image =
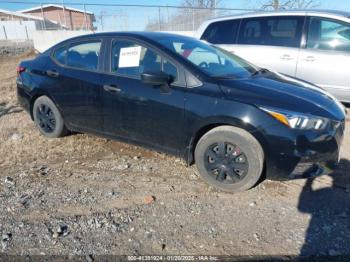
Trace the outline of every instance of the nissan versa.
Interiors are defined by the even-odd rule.
[[[50,138],[60,137],[71,131],[92,133],[141,145],[181,156],[190,164],[195,162],[200,174],[205,181],[221,190],[235,192],[249,189],[264,178],[286,178],[297,175],[319,174],[330,171],[338,161],[340,148],[345,126],[345,108],[328,93],[311,84],[249,64],[237,56],[189,37],[162,33],[136,32],[130,33],[105,33],[82,36],[64,41],[54,46],[33,60],[22,62],[18,67],[17,91],[20,103],[29,113],[42,134]]]

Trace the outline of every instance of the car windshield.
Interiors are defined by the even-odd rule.
[[[168,49],[180,55],[195,65],[201,70],[213,77],[236,78],[246,78],[252,75],[257,70],[252,66],[242,59],[222,49],[207,44],[201,41],[187,37],[175,36],[173,37],[165,36],[157,39],[158,42]]]

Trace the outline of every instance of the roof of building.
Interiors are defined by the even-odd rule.
[[[61,5],[53,4],[46,4],[44,5],[35,7],[27,9],[21,10],[20,10],[17,12],[24,13],[25,13],[33,11],[40,10],[42,7],[43,9],[46,8],[53,7],[61,9],[64,7],[65,10],[68,10],[76,12],[84,13],[92,15],[94,14],[91,12],[78,9]]]
[[[41,17],[29,15],[28,14],[24,14],[17,12],[1,9],[0,8],[0,13],[3,13],[9,15],[18,17],[25,18],[33,20],[44,20]]]

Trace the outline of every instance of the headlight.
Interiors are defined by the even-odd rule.
[[[266,112],[279,121],[289,127],[294,129],[309,130],[320,130],[325,129],[329,121],[329,120],[325,118],[308,115],[304,115],[299,113],[290,111],[261,107],[259,108]]]

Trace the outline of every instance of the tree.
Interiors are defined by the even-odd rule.
[[[146,26],[146,31],[192,31],[196,30],[203,21],[211,17],[219,16],[215,9],[219,7],[221,0],[183,0],[181,7],[174,12],[170,15],[164,16],[165,12],[164,8],[158,8],[158,16],[153,18],[149,20]]]
[[[268,0],[264,2],[263,3],[261,7],[263,9],[271,9],[276,10],[287,9],[291,9],[295,8],[299,9],[314,8],[320,5],[321,4],[317,1],[313,0]]]
[[[222,0],[184,0],[182,6],[187,7],[191,7],[208,8],[213,9],[219,6],[221,1]]]

